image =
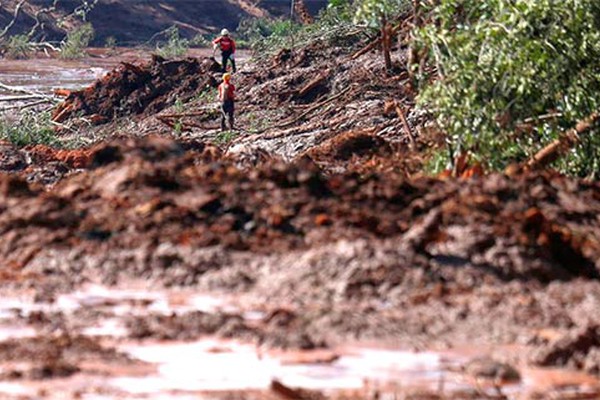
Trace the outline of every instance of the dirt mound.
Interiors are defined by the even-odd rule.
[[[210,72],[218,71],[218,65],[214,60],[206,59],[201,62],[194,58],[172,61],[167,60],[155,55],[149,64],[139,65],[124,63],[118,68],[110,72],[103,78],[84,90],[72,92],[55,110],[52,117],[55,122],[63,122],[74,116],[81,117],[89,117],[89,121],[93,124],[101,124],[118,117],[141,114],[152,115],[177,102],[185,102],[200,91],[210,87],[216,87],[217,82]]]
[[[13,145],[7,142],[0,142],[0,171],[9,172],[14,172],[19,171],[25,169],[27,165],[27,161],[25,155],[17,150]]]
[[[76,364],[93,361],[102,360],[110,362],[129,362],[126,356],[121,354],[110,348],[105,348],[93,340],[83,336],[71,336],[64,334],[53,336],[42,336],[17,340],[9,340],[0,342],[0,353],[4,362],[12,362],[11,368],[1,371],[0,378],[12,380],[19,379],[32,380],[68,377],[82,370]]]
[[[394,240],[405,251],[406,265],[430,265],[441,274],[468,274],[472,279],[537,280],[542,282],[579,277],[597,279],[600,248],[594,239],[600,228],[596,219],[600,187],[552,175],[529,175],[512,179],[495,174],[482,180],[406,180],[403,176],[392,173],[363,176],[352,173],[324,176],[316,165],[304,160],[298,164],[268,164],[249,172],[239,170],[225,160],[214,164],[212,147],[188,143],[198,151],[187,151],[177,142],[162,138],[146,138],[99,146],[90,153],[90,163],[95,169],[66,178],[45,196],[33,191],[18,199],[9,191],[0,199],[7,209],[0,217],[6,233],[23,239],[6,242],[0,249],[6,262],[18,266],[47,266],[43,261],[55,250],[79,249],[100,264],[126,250],[143,249],[145,253],[138,267],[117,259],[110,263],[124,263],[121,272],[133,272],[140,267],[149,273],[171,273],[173,265],[182,267],[180,280],[193,282],[208,269],[217,268],[225,259],[198,264],[198,249],[219,247],[232,250],[274,254],[334,242],[344,239]],[[356,286],[389,284],[397,269],[382,270],[376,275],[355,275]],[[71,261],[63,260],[66,268],[78,268]],[[430,273],[429,278],[434,282],[438,273]]]
[[[73,169],[77,169],[86,168],[90,162],[90,150],[82,149],[69,150],[63,149],[58,149],[43,145],[37,145],[33,146],[28,146],[22,149],[22,151],[28,154],[34,164],[42,165],[47,163],[56,162],[60,162]]]
[[[4,142],[0,144],[0,171],[4,173],[16,175],[25,179],[31,183],[40,184],[44,186],[51,186],[72,172],[88,166],[90,150],[74,150],[58,149],[43,145],[28,146],[20,148],[8,143]]]
[[[549,367],[569,367],[577,369],[582,369],[588,372],[598,374],[600,373],[600,327],[596,325],[591,325],[584,328],[580,328],[566,335],[562,338],[546,345],[536,351],[533,357],[533,362],[539,365]]]
[[[330,159],[346,161],[353,157],[365,157],[378,155],[381,156],[389,156],[392,152],[390,145],[383,139],[372,134],[360,132],[350,132],[341,134],[309,151],[307,155],[316,160],[325,160]]]

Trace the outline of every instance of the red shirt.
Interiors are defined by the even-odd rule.
[[[215,44],[219,44],[220,46],[221,51],[230,51],[234,54],[236,49],[235,41],[231,38],[228,36],[221,36],[215,39],[214,39],[212,43]]]
[[[224,82],[219,85],[218,90],[219,88],[219,98],[221,102],[228,100],[235,100],[235,87],[233,84]]]

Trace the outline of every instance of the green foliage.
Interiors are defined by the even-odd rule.
[[[94,36],[94,29],[90,23],[85,23],[67,34],[61,45],[60,57],[66,59],[73,59],[85,56],[85,49],[88,47]]]
[[[241,21],[236,32],[238,43],[247,44],[253,51],[257,59],[271,55],[283,48],[293,49],[293,48],[305,46],[316,40],[323,40],[333,44],[341,44],[346,39],[345,35],[356,27],[351,21],[355,11],[353,4],[346,0],[340,0],[323,10],[316,19],[315,23],[304,26],[290,20],[282,19],[269,19],[261,18],[245,19]]]
[[[32,51],[32,49],[28,35],[22,34],[8,37],[1,45],[3,51],[7,58],[16,59],[24,59],[29,58]]]
[[[263,53],[270,52],[274,49],[279,49],[288,46],[295,34],[301,29],[302,26],[290,20],[280,19],[254,18],[243,19],[238,26],[236,33],[238,43],[242,44],[241,48],[247,43],[252,50]]]
[[[61,145],[57,138],[51,123],[51,116],[50,112],[42,112],[31,110],[26,110],[21,113],[18,120],[12,121],[5,118],[0,118],[0,139],[9,141],[17,146],[22,146],[40,144],[55,146]]]
[[[115,38],[116,37],[110,36],[106,38],[105,43],[105,48],[114,49],[117,47],[117,39]]]
[[[176,135],[179,136],[183,131],[183,124],[181,120],[180,119],[176,121],[173,128]]]
[[[355,24],[365,24],[370,27],[375,28],[379,28],[383,17],[389,20],[407,11],[410,5],[410,0],[357,0],[357,8],[354,17]]]
[[[166,42],[158,42],[156,50],[157,54],[163,57],[168,58],[182,57],[186,54],[188,50],[190,45],[190,41],[186,39],[181,37],[179,31],[178,27],[174,25],[169,28],[165,31],[165,35],[167,39]]]
[[[183,113],[185,109],[185,105],[183,101],[179,98],[177,98],[173,106],[174,111],[177,113]]]
[[[419,103],[433,112],[439,124],[448,134],[452,152],[468,151],[494,169],[504,168],[509,162],[522,160],[600,106],[600,2],[593,0],[532,1],[526,0],[440,0],[437,7],[430,10],[433,21],[416,33],[422,49],[426,48],[441,78],[427,86],[420,96]],[[557,166],[564,170],[580,175],[589,175],[598,170],[600,138],[597,131]]]
[[[214,102],[217,97],[218,93],[218,92],[217,88],[213,87],[206,88],[208,89],[203,90],[195,96],[193,96],[195,97],[191,100],[197,102],[209,103]]]
[[[233,140],[237,135],[238,134],[234,131],[229,130],[227,131],[219,132],[214,139],[214,143],[218,145],[223,145],[227,144]]]
[[[201,34],[198,34],[188,42],[190,46],[198,47],[202,47],[206,48],[211,46],[211,42],[208,38]]]

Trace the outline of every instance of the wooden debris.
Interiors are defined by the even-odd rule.
[[[600,112],[594,112],[585,119],[579,122],[576,127],[566,132],[538,152],[526,162],[523,168],[525,171],[538,170],[548,165],[557,159],[578,143],[580,142],[580,135],[588,133],[600,119]]]
[[[396,101],[394,103],[396,112],[402,123],[403,127],[404,130],[409,139],[411,149],[414,149],[415,145],[415,138],[411,128],[406,118],[406,116],[400,104]]]
[[[0,102],[9,102],[22,101],[35,99],[39,99],[39,96],[35,95],[24,95],[20,96],[8,96],[0,97]]]
[[[52,96],[37,92],[25,89],[19,87],[15,87],[0,83],[0,89],[3,89],[10,92],[17,93],[22,93],[26,95],[31,96],[30,98],[43,98],[49,100],[56,101]]]
[[[328,79],[329,75],[329,71],[320,74],[315,78],[307,83],[305,86],[300,89],[298,93],[298,97],[302,98],[304,97],[315,88],[319,86],[325,81]]]
[[[24,104],[18,104],[1,108],[0,107],[0,112],[2,112],[12,110],[20,110],[33,107],[39,105],[49,102],[47,101],[49,100],[43,99],[40,100]]]
[[[331,102],[339,98],[348,92],[354,87],[350,86],[345,89],[336,95],[316,104],[308,109],[298,116],[291,120],[283,123],[274,127],[281,128],[289,126],[294,124],[302,119],[314,111]]]
[[[352,55],[350,59],[354,60],[374,49],[378,47],[382,42],[383,36],[377,36],[373,41],[363,48]],[[405,24],[400,24],[388,29],[386,33],[389,38],[397,34],[404,25]]]

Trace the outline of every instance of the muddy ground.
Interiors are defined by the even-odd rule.
[[[405,71],[386,78],[380,58],[373,53],[353,58],[363,39],[350,35],[331,48],[318,43],[300,50],[282,51],[261,64],[246,64],[234,79],[239,88],[238,131],[222,133],[217,128],[213,86],[218,77],[209,59],[172,61],[156,59],[139,65],[125,64],[86,90],[71,93],[54,115],[65,139],[86,121],[85,133],[98,144],[79,150],[58,150],[40,146],[17,148],[4,142],[0,148],[0,275],[3,300],[0,307],[0,393],[8,398],[351,398],[443,398],[588,399],[600,397],[600,242],[600,183],[563,177],[551,171],[510,176],[491,174],[457,177],[426,177],[421,172],[429,150],[441,138],[414,105],[414,96]],[[187,77],[184,85],[161,76]]]

